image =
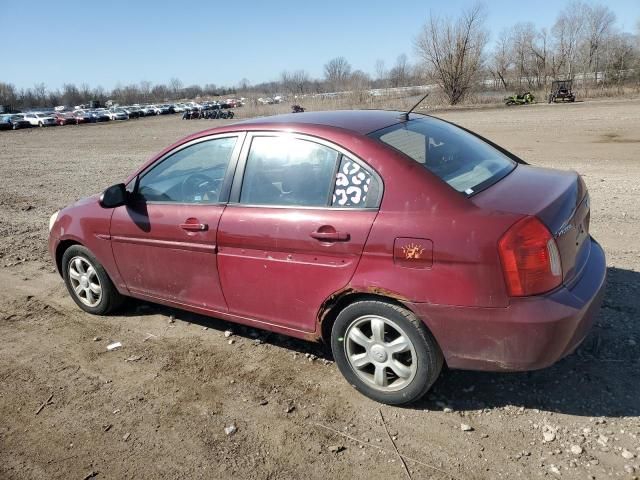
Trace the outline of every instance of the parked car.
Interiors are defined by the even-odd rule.
[[[76,118],[74,116],[72,112],[54,112],[54,116],[56,124],[60,126],[71,124],[77,124]]]
[[[83,110],[73,110],[72,114],[76,122],[76,124],[87,123],[92,122],[94,119],[92,115],[88,112]]]
[[[11,122],[11,116],[13,115],[8,114],[6,115],[0,115],[0,130],[8,130],[13,129],[13,125]]]
[[[165,104],[161,104],[163,105],[158,105],[156,108],[160,110],[160,114],[170,114],[174,113],[174,111],[171,105]]]
[[[438,378],[443,365],[460,369],[516,371],[544,368],[574,351],[587,334],[603,298],[606,270],[604,251],[589,233],[591,204],[586,185],[577,173],[535,167],[478,135],[434,117],[372,110],[300,113],[250,120],[197,133],[162,151],[120,183],[51,215],[49,250],[73,300],[86,312],[105,315],[130,296],[308,340],[323,340],[330,344],[337,366],[350,384],[366,395],[383,403],[402,404],[418,400]]]
[[[127,120],[129,119],[129,115],[127,111],[121,108],[112,108],[107,111],[108,117],[109,115],[110,120]]]
[[[104,109],[95,109],[87,111],[91,117],[91,121],[95,123],[98,122],[103,122],[110,121],[111,117],[108,111]]]
[[[155,105],[148,105],[144,107],[143,106],[143,110],[147,116],[152,115],[160,115],[162,112],[160,108]]]
[[[124,106],[126,107],[121,107],[127,114],[130,119],[135,119],[139,118],[144,115],[140,108],[132,106]]]
[[[12,129],[15,130],[25,128],[29,128],[33,125],[26,119],[24,114],[11,114],[9,115],[5,115],[5,117],[10,124]]]
[[[26,113],[24,118],[33,126],[37,126],[41,127],[48,126],[56,126],[56,121],[52,113],[36,112],[30,112]]]

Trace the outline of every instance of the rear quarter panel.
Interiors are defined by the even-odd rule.
[[[517,214],[495,212],[476,207],[466,196],[457,192],[416,162],[382,145],[370,145],[365,159],[378,170],[385,182],[383,200],[369,237],[358,268],[351,282],[351,289],[393,296],[401,300],[447,305],[486,307],[506,307],[508,300],[497,248],[498,238],[522,216]],[[433,259],[431,268],[409,268],[393,260],[394,240],[400,237],[427,239],[433,243]]]

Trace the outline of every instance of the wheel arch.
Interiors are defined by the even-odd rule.
[[[59,273],[62,277],[62,259],[66,250],[72,246],[77,245],[84,246],[79,241],[72,239],[67,239],[59,242],[58,246],[56,247],[55,258],[56,267]]]
[[[339,314],[344,308],[353,303],[359,301],[381,301],[404,308],[415,314],[412,309],[407,306],[404,298],[390,291],[379,288],[371,288],[367,291],[363,291],[347,288],[335,293],[327,299],[325,301],[320,308],[317,319],[318,325],[317,329],[319,340],[328,345],[330,344],[331,334],[331,330],[336,319]],[[428,325],[423,325],[428,329]]]

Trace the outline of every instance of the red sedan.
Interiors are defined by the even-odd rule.
[[[309,112],[258,119],[201,132],[182,140],[156,155],[123,182],[58,212],[51,217],[49,249],[74,301],[85,311],[102,315],[119,306],[125,296],[135,297],[305,339],[329,342],[340,371],[355,388],[377,401],[400,405],[420,398],[438,378],[444,362],[451,368],[486,370],[528,370],[546,367],[574,351],[586,335],[603,298],[606,267],[603,249],[589,234],[590,204],[587,188],[578,174],[534,167],[480,136],[431,116],[384,111]]]
[[[57,125],[62,126],[70,124],[76,124],[78,123],[72,112],[56,112],[54,115],[55,120]]]

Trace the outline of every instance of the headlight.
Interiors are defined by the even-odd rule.
[[[52,214],[49,220],[49,231],[51,231],[55,222],[57,219],[59,212],[60,211],[56,211],[56,212]]]

